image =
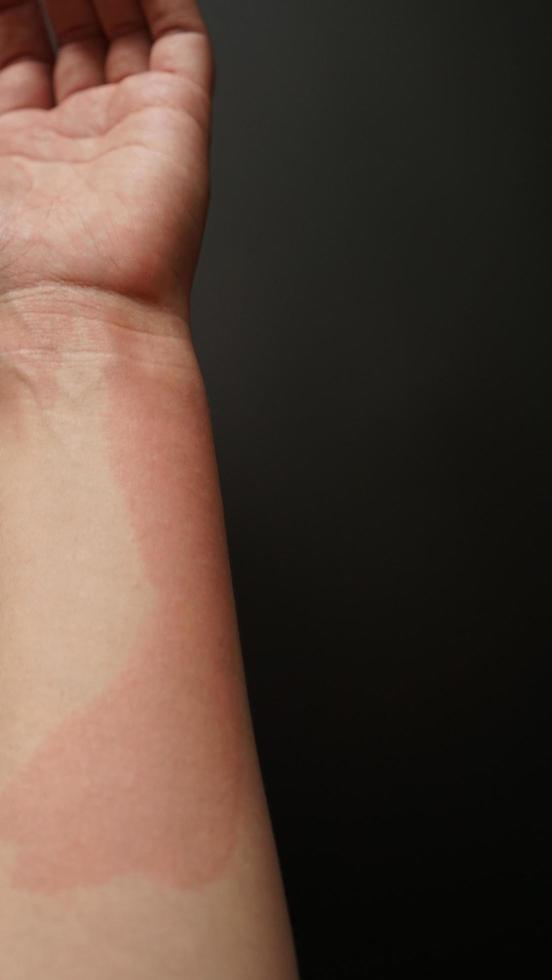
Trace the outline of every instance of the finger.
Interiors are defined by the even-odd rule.
[[[154,40],[150,64],[151,70],[171,72],[192,79],[199,85],[209,91],[212,84],[212,63],[211,50],[207,30],[195,0],[142,0],[142,6]]]
[[[96,0],[95,6],[104,31],[110,42],[110,46],[106,62],[106,82],[111,83],[117,82],[128,76],[145,72],[149,69],[151,50],[151,35],[139,0]]]
[[[23,108],[50,108],[53,102],[52,79],[53,52],[41,12],[35,0],[0,0],[0,113]]]
[[[56,99],[59,103],[76,92],[102,84],[105,80],[105,71],[104,67],[107,48],[107,42],[91,0],[45,0],[45,5],[52,24],[59,48],[54,75],[54,86]]]

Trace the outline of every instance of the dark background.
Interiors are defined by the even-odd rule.
[[[551,340],[548,225],[550,3],[461,0],[203,0],[219,60],[212,211],[195,296],[195,338],[210,393],[252,708],[304,980],[404,977],[499,976],[507,966],[530,978],[549,973],[549,754],[550,674]]]

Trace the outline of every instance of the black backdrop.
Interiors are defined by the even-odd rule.
[[[550,3],[460,0],[203,0],[219,60],[212,211],[195,294],[195,338],[209,389],[221,471],[246,667],[259,747],[305,980],[431,976],[498,976],[508,964],[530,978],[544,952],[547,960],[550,808],[547,802],[550,637],[551,341],[549,274],[545,241],[550,109],[545,94],[551,48]]]

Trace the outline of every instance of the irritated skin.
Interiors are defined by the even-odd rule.
[[[296,968],[275,849],[256,754],[242,669],[218,480],[206,399],[187,324],[189,294],[205,216],[212,70],[208,39],[196,4],[187,0],[45,0],[60,49],[54,57],[37,3],[0,0],[0,976],[4,980],[98,980],[294,980]]]
[[[12,345],[25,320],[31,337],[37,322],[36,312],[3,332],[9,348],[0,353],[0,444],[2,448],[0,509],[0,658],[2,669],[0,700],[0,974],[6,980],[27,976],[133,978],[288,978],[296,974],[276,859],[249,720],[210,427],[203,386],[188,339],[147,336],[70,311],[40,325],[46,348],[54,324],[63,327],[72,349],[61,352]],[[48,957],[57,965],[50,974],[40,966]],[[109,938],[95,944],[97,933]]]
[[[74,886],[103,884],[125,874],[143,874],[178,888],[188,888],[211,881],[224,871],[236,845],[242,813],[244,730],[241,682],[237,669],[238,644],[230,595],[217,488],[202,390],[186,363],[149,366],[133,363],[129,347],[125,358],[100,354],[88,371],[101,395],[89,424],[91,438],[97,442],[94,468],[104,468],[106,488],[118,501],[129,553],[134,545],[138,562],[138,582],[152,596],[138,620],[139,629],[112,681],[74,710],[68,709],[0,793],[0,838],[16,844],[11,880],[15,886],[51,894]],[[47,405],[42,408],[54,420],[59,440],[70,440],[72,421],[64,404],[63,379],[68,364],[51,362]],[[104,567],[104,575],[112,575],[111,587],[120,600],[126,586],[118,568]],[[25,362],[25,355],[19,355],[19,365],[31,388],[44,383]],[[85,443],[77,454],[81,480],[89,468]],[[97,511],[88,515],[92,528],[100,519],[102,501],[96,500]],[[60,493],[72,493],[66,477],[60,477]],[[59,455],[59,470],[68,466],[62,452],[48,448]],[[55,396],[56,374],[62,378]],[[32,395],[40,403],[40,386]],[[76,603],[70,615],[79,616]]]

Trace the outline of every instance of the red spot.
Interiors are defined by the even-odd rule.
[[[110,403],[106,426],[106,441],[116,484],[124,494],[133,533],[139,545],[145,571],[157,597],[154,611],[144,623],[142,640],[113,684],[87,706],[75,711],[54,730],[0,794],[0,838],[16,846],[12,885],[50,894],[73,887],[101,885],[118,876],[142,875],[182,889],[201,885],[221,875],[237,840],[241,790],[241,764],[246,713],[216,476],[206,413],[197,401],[202,395],[182,381],[181,369],[168,370],[161,380],[159,368],[148,371],[116,358],[106,370]]]

